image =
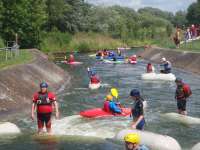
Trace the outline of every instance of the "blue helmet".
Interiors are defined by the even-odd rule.
[[[183,82],[182,78],[178,77],[177,77],[175,81],[177,84],[177,82],[182,83]]]
[[[48,84],[46,82],[42,82],[41,84],[40,82],[40,88],[48,88]]]
[[[139,90],[135,89],[134,89],[130,92],[130,96],[135,96],[136,97],[140,96],[140,94]]]
[[[96,73],[97,72],[93,71],[91,73],[92,76],[96,75]]]

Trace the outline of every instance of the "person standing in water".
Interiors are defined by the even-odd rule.
[[[134,105],[132,109],[132,115],[133,119],[132,128],[136,129],[143,130],[145,125],[144,112],[143,101],[144,101],[140,95],[140,93],[137,89],[133,89],[130,93],[130,95],[132,99],[133,101],[134,99]]]
[[[129,133],[124,137],[125,145],[126,150],[149,150],[145,145],[141,145],[140,142],[140,136],[136,133]]]
[[[175,82],[177,86],[175,94],[175,98],[177,101],[177,103],[178,113],[183,115],[187,115],[186,107],[187,99],[188,98],[192,95],[191,89],[190,89],[189,85],[185,84],[182,80],[181,78],[176,78]]]
[[[51,118],[53,110],[53,106],[54,106],[56,113],[56,117],[58,120],[59,116],[59,112],[58,105],[56,101],[56,97],[55,97],[54,93],[47,91],[48,85],[46,82],[42,82],[40,85],[40,91],[34,94],[33,99],[33,101],[31,111],[31,117],[33,121],[35,118],[35,114],[34,116],[35,109],[37,112],[37,116],[38,132],[39,134],[43,132],[44,125],[45,125],[47,133],[51,134]]]
[[[146,68],[146,72],[149,73],[154,73],[155,71],[155,70],[154,66],[150,63],[148,63]]]

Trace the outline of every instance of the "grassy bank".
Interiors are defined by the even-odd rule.
[[[185,50],[192,51],[200,52],[200,40],[196,40],[198,41],[189,42],[191,43],[182,44],[180,48]]]
[[[24,64],[30,62],[33,58],[32,54],[27,50],[20,50],[19,55],[11,58],[8,58],[7,62],[4,58],[4,60],[0,60],[0,69],[5,69],[5,68],[20,64]],[[1,52],[1,56],[3,57],[4,56],[5,58],[5,52]]]

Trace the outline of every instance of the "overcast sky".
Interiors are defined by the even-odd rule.
[[[188,6],[192,3],[198,1],[196,0],[85,0],[88,2],[93,4],[104,5],[110,6],[113,5],[119,5],[134,8],[136,10],[140,8],[147,7],[152,7],[157,8],[168,11],[175,12],[179,10],[187,10]]]

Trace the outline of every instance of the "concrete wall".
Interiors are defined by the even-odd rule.
[[[60,88],[64,83],[69,85],[70,81],[70,77],[67,72],[64,71],[64,70],[48,60],[48,57],[39,51],[34,49],[30,50],[34,57],[34,60],[31,62],[27,64],[19,65],[6,69],[1,70],[0,73],[0,120],[1,120],[17,113],[23,113],[26,111],[30,111],[32,99],[32,95],[37,91],[39,90],[39,83],[42,81],[46,81],[49,85],[49,89],[54,92]]]

